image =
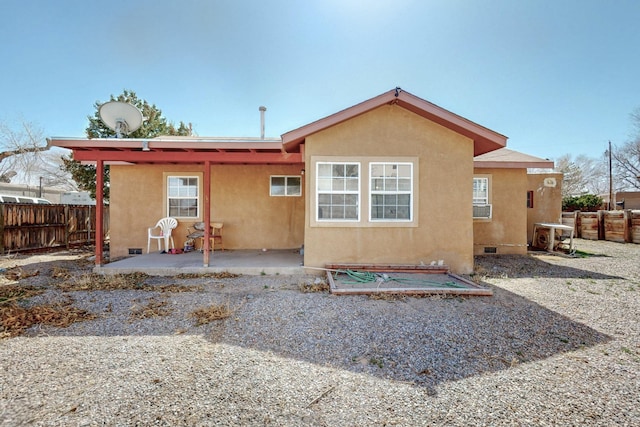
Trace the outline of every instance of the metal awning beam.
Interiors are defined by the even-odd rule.
[[[303,163],[304,160],[301,153],[261,152],[226,152],[212,151],[208,152],[160,151],[133,151],[73,150],[73,156],[74,160],[83,162],[88,161],[94,162],[101,161],[139,163],[200,163],[207,161],[214,163],[275,164],[290,164]]]

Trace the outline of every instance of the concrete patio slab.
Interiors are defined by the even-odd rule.
[[[156,276],[172,276],[180,274],[202,274],[227,272],[235,274],[252,275],[284,275],[313,274],[318,272],[304,270],[303,265],[303,257],[298,249],[289,250],[233,250],[217,251],[210,253],[209,266],[205,267],[203,263],[203,254],[197,251],[174,255],[160,252],[153,252],[149,254],[137,255],[111,262],[94,268],[94,272],[102,274],[123,274],[141,272]]]

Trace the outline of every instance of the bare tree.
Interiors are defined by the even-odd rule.
[[[22,179],[29,179],[35,175],[42,176],[41,169],[44,157],[42,153],[49,150],[42,132],[38,127],[31,123],[23,121],[18,127],[12,127],[3,122],[0,122],[0,181],[5,182],[10,182],[14,177],[18,176]]]
[[[584,188],[586,193],[591,194],[600,195],[608,193],[609,189],[608,156],[605,152],[601,157],[589,157],[585,155],[580,155],[576,157],[575,162],[580,167],[584,181]]]
[[[42,161],[40,171],[44,181],[45,186],[55,187],[62,190],[69,191],[79,191],[78,186],[72,178],[70,173],[64,170],[63,155],[65,155],[67,150],[61,150],[53,148],[49,151],[42,153],[41,159]]]
[[[562,192],[562,196],[565,197],[580,195],[586,193],[586,181],[583,175],[583,172],[579,165],[573,160],[571,154],[566,154],[555,160],[555,171],[563,173]]]
[[[620,184],[621,189],[628,190],[640,190],[640,107],[631,115],[636,131],[636,136],[629,141],[618,147],[612,148],[612,155],[615,167],[616,176]]]
[[[70,191],[78,191],[77,185],[72,179],[70,174],[63,169],[63,162],[62,157],[67,154],[67,150],[59,149],[55,147],[49,150],[36,153],[31,153],[19,154],[9,159],[9,163],[25,165],[24,169],[17,167],[20,171],[16,176],[9,181],[4,182],[13,182],[36,186],[41,185],[47,187],[55,187],[61,190]]]
[[[608,194],[609,190],[609,176],[608,153],[604,152],[600,157],[591,157],[584,155],[579,155],[572,159],[572,154],[566,154],[562,156],[555,161],[555,171],[564,173],[562,191],[563,197],[577,196],[587,194],[601,195]],[[622,187],[621,179],[614,175],[613,183],[614,191],[620,191]]]

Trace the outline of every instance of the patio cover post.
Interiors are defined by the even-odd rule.
[[[209,267],[210,251],[210,218],[211,220],[210,210],[211,170],[211,162],[207,159],[204,163],[203,186],[203,217],[205,225],[204,230],[203,253],[203,267]]]
[[[103,190],[104,168],[103,160],[98,160],[96,163],[96,222],[95,235],[96,233],[95,242],[95,265],[99,267],[102,266],[103,252]]]

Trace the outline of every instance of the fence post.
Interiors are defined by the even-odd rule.
[[[70,236],[70,220],[69,209],[69,205],[65,205],[63,212],[65,227],[65,246],[68,251],[70,248],[70,242],[69,244]]]
[[[92,241],[91,238],[91,234],[92,214],[92,206],[88,204],[87,221],[87,244],[90,245]]]
[[[624,232],[624,242],[627,243],[632,243],[632,228],[631,217],[632,217],[630,209],[627,209],[623,210]]]
[[[574,211],[575,236],[578,238],[582,238],[582,225],[581,221],[582,217],[581,215],[581,211],[577,210],[579,211]]]
[[[5,216],[5,206],[7,205],[1,204],[0,207],[0,254],[4,255],[5,253],[5,241],[4,231],[5,220],[4,222]]]
[[[606,236],[605,235],[605,223],[604,225],[605,218],[605,214],[604,216],[605,211],[601,210],[598,210],[597,213],[598,236],[598,240],[605,240]]]

